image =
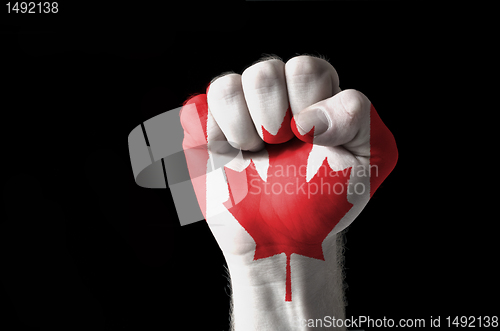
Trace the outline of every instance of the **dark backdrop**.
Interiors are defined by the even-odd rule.
[[[300,53],[325,54],[339,73],[341,89],[356,88],[368,96],[395,137],[399,151],[399,163],[346,234],[347,316],[379,318],[426,318],[441,316],[443,325],[447,315],[493,315],[489,299],[497,289],[493,282],[493,241],[478,239],[472,223],[486,219],[469,201],[477,195],[461,185],[468,177],[457,171],[457,163],[450,162],[450,153],[445,148],[458,104],[448,85],[456,79],[447,69],[453,54],[464,46],[449,29],[429,26],[434,20],[433,11],[393,6],[327,3],[281,4],[250,3],[221,12],[206,12],[178,15],[168,12],[156,26],[137,26],[110,10],[97,13],[83,8],[84,15],[73,7],[52,20],[38,16],[32,19],[7,17],[2,26],[2,65],[4,69],[2,94],[3,178],[3,213],[0,232],[2,275],[2,325],[25,327],[142,327],[172,327],[180,323],[193,330],[228,330],[229,291],[223,256],[204,221],[180,228],[168,190],[143,189],[135,184],[128,154],[127,136],[134,127],[156,115],[179,106],[190,94],[203,92],[210,79],[224,71],[240,72],[264,53],[274,53],[286,60]]]

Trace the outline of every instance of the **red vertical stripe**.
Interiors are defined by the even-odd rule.
[[[392,134],[382,121],[380,118],[373,105],[371,105],[370,112],[370,175],[370,199],[378,187],[394,168],[397,162],[398,156],[398,152],[395,140]]]

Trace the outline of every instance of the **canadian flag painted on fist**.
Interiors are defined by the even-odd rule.
[[[323,250],[335,233],[343,230],[354,220],[383,181],[395,166],[398,155],[395,140],[368,99],[360,92],[353,90],[340,91],[336,70],[325,60],[307,56],[298,56],[285,63],[276,58],[262,61],[248,68],[242,75],[232,74],[221,77],[212,82],[206,94],[197,95],[186,101],[180,115],[184,133],[183,148],[194,189],[203,215],[227,259],[234,256],[251,255],[254,262],[279,254],[286,254],[286,283],[284,301],[292,301],[292,273],[290,261],[294,254],[324,261]]]

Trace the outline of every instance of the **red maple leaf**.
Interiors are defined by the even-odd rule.
[[[290,255],[293,253],[324,261],[322,246],[323,241],[347,212],[351,209],[352,205],[347,199],[347,189],[351,168],[335,172],[329,167],[326,157],[315,176],[307,183],[306,178],[307,159],[313,145],[295,138],[283,144],[266,146],[269,156],[269,165],[266,182],[262,180],[252,161],[246,169],[240,172],[225,167],[230,197],[224,204],[229,211],[253,238],[256,243],[254,261],[282,253],[287,255],[286,270],[286,301],[291,301],[291,286]],[[240,189],[242,184],[248,186],[248,192],[240,202],[234,205],[233,201],[241,200],[232,197],[241,196]]]

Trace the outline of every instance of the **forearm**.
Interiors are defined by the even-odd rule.
[[[290,256],[291,285],[291,301],[286,301],[286,258],[285,254],[276,255],[269,258],[249,262],[250,257],[238,259],[227,259],[231,278],[233,308],[232,309],[232,318],[234,331],[261,330],[310,330],[307,326],[309,320],[323,320],[315,323],[315,330],[332,329],[331,318],[345,319],[343,294],[342,273],[342,247],[341,234],[336,234],[337,238],[332,238],[323,244],[323,248],[325,260],[314,259],[295,254]]]

